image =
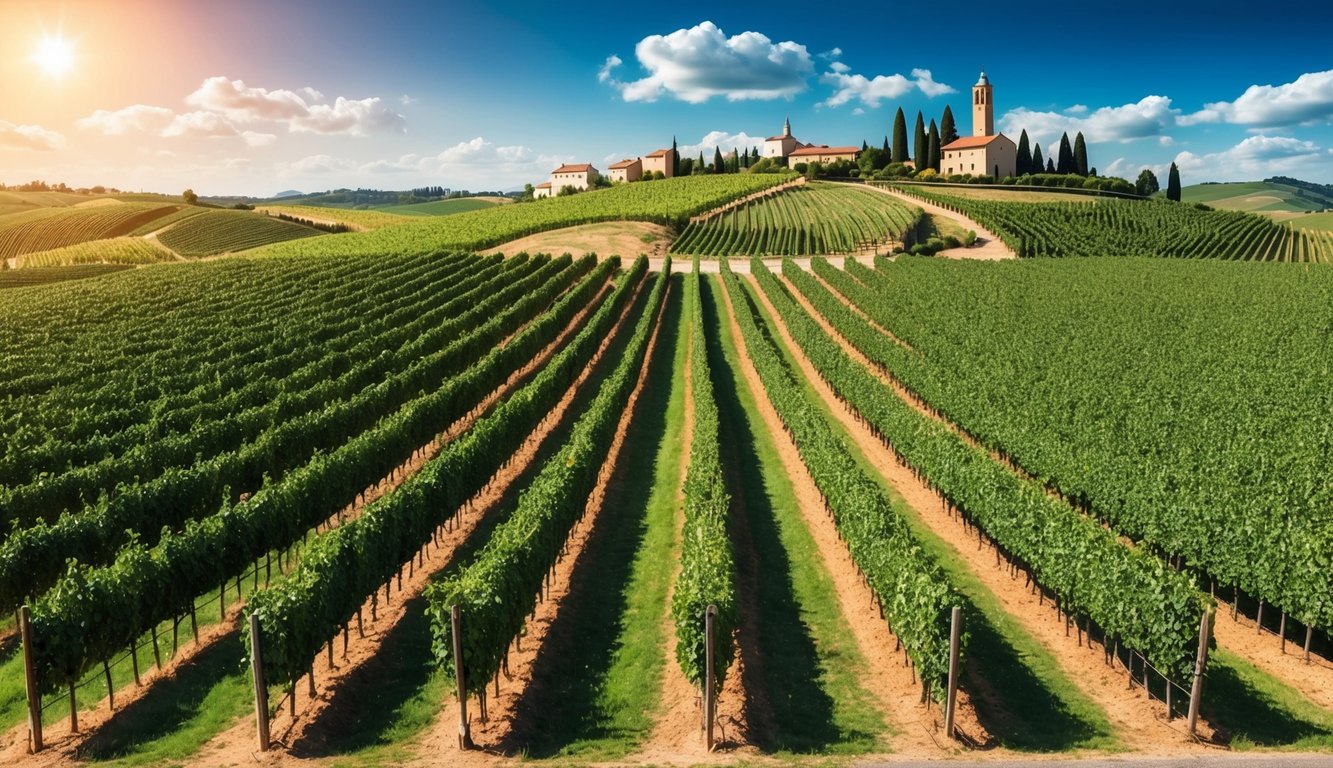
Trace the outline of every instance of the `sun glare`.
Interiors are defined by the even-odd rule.
[[[41,40],[32,58],[47,74],[57,78],[63,76],[72,69],[74,58],[73,48],[69,42],[61,37],[49,36]]]

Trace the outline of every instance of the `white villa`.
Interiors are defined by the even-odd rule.
[[[621,160],[609,166],[608,171],[608,176],[612,181],[623,182],[631,182],[640,180],[643,176],[644,169],[642,160],[638,158]]]
[[[996,180],[1016,174],[1016,156],[1017,147],[1014,141],[994,131],[994,121],[993,88],[983,70],[973,90],[973,136],[961,137],[941,148],[940,170],[943,175],[992,175]]]
[[[854,162],[860,150],[856,147],[831,147],[827,145],[815,145],[802,142],[792,134],[789,118],[784,121],[784,126],[782,134],[770,137],[764,141],[762,153],[763,157],[784,161],[788,164],[819,162],[826,164],[840,160],[848,160]]]

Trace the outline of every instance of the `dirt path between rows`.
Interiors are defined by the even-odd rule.
[[[891,449],[860,421],[850,406],[842,403],[792,339],[780,319],[776,321],[777,332],[792,351],[803,374],[829,406],[836,419],[884,478],[895,488],[922,521],[940,538],[948,543],[960,561],[997,598],[1007,612],[1056,659],[1067,678],[1106,711],[1120,739],[1133,750],[1154,754],[1201,754],[1207,749],[1188,741],[1181,719],[1168,723],[1162,706],[1147,702],[1140,692],[1128,688],[1125,672],[1105,665],[1101,643],[1078,644],[1066,634],[1065,622],[1050,605],[1024,586],[1016,570],[1011,572],[1006,565],[998,565],[994,553],[979,548],[975,536],[965,529],[961,520],[950,515],[939,496],[930,490],[905,464],[899,462]],[[854,361],[862,365],[897,394],[894,384],[872,363],[838,335],[791,284],[780,278],[795,299]],[[1201,733],[1208,735],[1212,730],[1201,722]],[[773,312],[766,296],[762,302]]]
[[[1237,621],[1229,619],[1230,604],[1219,599],[1214,635],[1220,647],[1235,652],[1264,671],[1300,692],[1320,706],[1333,711],[1333,662],[1312,653],[1310,664],[1306,664],[1299,644],[1289,642],[1287,653],[1282,652],[1280,639],[1270,632],[1256,634],[1254,622],[1247,617]],[[1037,483],[1041,482],[1013,460],[986,446],[959,425],[940,414],[923,398],[908,388],[882,365],[868,359],[829,324],[786,278],[780,278],[793,296],[851,357],[866,367],[905,402],[921,414],[948,427],[959,437],[973,447],[986,452],[991,458],[1026,480]],[[837,299],[895,342],[902,344],[891,332],[871,320],[845,296],[816,275],[809,273]],[[1057,490],[1042,484],[1049,496],[1066,504]],[[1117,536],[1126,546],[1136,546],[1132,540],[1124,536]]]
[[[727,260],[732,271],[739,274],[748,274],[750,270],[750,257],[736,257],[731,259],[713,258],[700,258],[699,274],[719,274],[721,270],[721,263]],[[843,268],[847,259],[852,259],[872,268],[874,267],[874,254],[852,255],[829,255],[821,256],[838,268]],[[785,256],[762,257],[762,261],[771,268],[779,268],[782,261],[790,259],[809,271],[811,259],[816,256],[793,257]],[[688,273],[693,271],[692,259],[687,257],[672,256],[672,272]],[[665,257],[649,257],[649,271],[660,272],[664,265]]]
[[[892,341],[908,351],[915,352],[916,350],[907,342],[869,316],[859,307],[844,299],[844,304],[854,313]],[[837,290],[814,271],[812,267],[800,267],[808,272],[813,279],[835,296],[840,296]],[[775,273],[780,274],[781,266]],[[875,269],[872,263],[869,268]]]
[[[993,233],[965,215],[891,189],[874,185],[865,185],[870,188],[898,199],[910,205],[921,208],[927,213],[949,219],[958,223],[965,229],[974,231],[978,237],[973,247],[942,250],[937,255],[945,258],[987,260],[1017,259],[1018,255]]]
[[[729,292],[724,289],[722,293],[726,319],[742,362],[739,373],[753,396],[764,424],[777,449],[782,466],[796,490],[798,507],[819,552],[822,563],[836,586],[838,602],[866,664],[857,682],[876,699],[878,708],[896,732],[892,740],[894,751],[935,756],[952,751],[952,746],[940,733],[943,715],[937,706],[927,711],[920,703],[920,686],[902,656],[894,652],[895,637],[878,614],[873,593],[861,579],[846,547],[842,544],[833,521],[826,512],[823,499],[799,454],[796,446],[771,403],[746,347]],[[964,692],[960,692],[958,724],[973,733],[979,729]]]
[[[476,700],[469,701],[470,731],[477,750],[461,753],[458,748],[458,703],[452,697],[444,703],[435,724],[428,733],[413,746],[416,757],[428,764],[437,764],[441,755],[447,755],[451,765],[491,764],[498,756],[511,756],[508,748],[511,734],[524,726],[516,722],[517,706],[532,679],[533,667],[570,591],[574,574],[595,531],[609,489],[627,469],[619,460],[655,354],[670,291],[669,285],[660,305],[646,309],[656,314],[652,333],[636,383],[622,414],[606,458],[601,466],[597,482],[585,506],[583,515],[574,525],[566,542],[565,553],[552,568],[545,596],[541,598],[520,635],[521,647],[517,641],[509,647],[508,673],[502,685],[493,680],[487,694],[488,722],[479,722]]]
[[[470,428],[483,413],[547,361],[582,324],[591,304],[582,309],[556,339],[465,415],[458,419],[429,444],[418,449],[406,460],[374,485],[362,492],[354,502],[315,527],[316,535],[359,516],[369,504],[395,489],[418,471],[447,444]],[[200,629],[198,643],[185,644],[170,662],[163,665],[162,670],[150,669],[141,670],[142,685],[117,691],[115,699],[118,710],[122,710],[152,693],[157,681],[170,678],[216,643],[238,631],[244,600],[235,600],[227,608],[225,621]],[[79,713],[80,734],[71,734],[67,729],[68,721],[43,729],[47,749],[36,758],[28,758],[34,766],[62,764],[74,759],[82,746],[116,716],[105,697],[97,708]],[[0,746],[0,756],[9,757],[27,750],[28,728],[26,721],[6,734]],[[253,722],[243,728],[249,740],[237,740],[248,750],[254,746]],[[501,342],[501,347],[522,331],[521,327]],[[596,296],[604,295],[610,288],[608,280]],[[275,735],[282,732],[276,720],[272,730]],[[278,713],[280,718],[285,716],[285,708]]]

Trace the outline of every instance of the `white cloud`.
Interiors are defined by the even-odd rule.
[[[842,74],[846,73],[850,71],[850,67],[844,63],[839,61],[833,61],[828,66],[831,71],[835,73]]]
[[[0,120],[0,148],[45,151],[53,150],[62,147],[65,142],[64,136],[56,131],[50,130],[37,125],[15,124]]]
[[[900,98],[914,89],[918,89],[929,97],[956,92],[950,85],[935,82],[929,69],[912,69],[910,79],[900,74],[878,75],[870,79],[860,74],[847,74],[847,69],[830,66],[830,71],[821,76],[820,83],[834,87],[834,93],[820,105],[835,108],[856,100],[861,106],[872,109],[878,108],[881,100]]]
[[[840,58],[843,53],[842,49],[839,47],[835,47],[829,50],[819,53],[818,57],[823,60],[832,60]]]
[[[1315,143],[1290,137],[1255,135],[1245,139],[1233,147],[1221,152],[1199,155],[1186,151],[1178,154],[1175,161],[1183,173],[1189,172],[1202,180],[1226,179],[1238,177],[1251,178],[1301,170],[1313,163],[1328,162],[1328,155]]]
[[[865,114],[865,110],[861,107],[857,107],[852,110],[852,115],[856,116],[860,116]]]
[[[702,150],[707,162],[712,162],[713,156],[716,149],[720,149],[725,154],[730,152],[734,149],[748,149],[758,147],[762,147],[765,137],[759,136],[752,136],[744,132],[733,133],[717,130],[705,134],[697,143],[677,146],[681,157],[697,157]]]
[[[178,115],[161,131],[161,135],[167,137],[180,137],[184,136],[203,137],[224,137],[240,135],[236,127],[220,115],[211,112],[197,111]]]
[[[1080,115],[1088,113],[1088,106],[1081,104],[1075,104],[1063,110],[1066,114],[1075,115]]]
[[[325,134],[345,134],[361,136],[379,132],[404,132],[406,118],[394,112],[378,97],[354,100],[338,96],[332,104],[322,103],[323,95],[309,87],[293,91],[283,89],[273,90],[248,86],[242,81],[216,76],[206,79],[197,90],[187,96],[185,101],[193,106],[226,116],[230,121],[243,124],[264,121],[286,123],[289,131]]]
[[[1302,74],[1293,82],[1280,85],[1252,85],[1234,101],[1209,103],[1200,111],[1182,118],[1181,125],[1222,122],[1260,127],[1279,127],[1333,120],[1333,69],[1320,72]]]
[[[598,81],[601,83],[606,83],[612,79],[612,71],[623,64],[623,60],[618,56],[613,54],[607,57],[603,65],[599,68],[598,75]]]
[[[703,103],[718,95],[732,101],[755,99],[764,100],[793,96],[804,90],[814,68],[811,56],[804,45],[789,41],[775,43],[761,33],[748,31],[728,38],[712,21],[705,21],[692,28],[678,30],[668,35],[650,35],[636,45],[636,58],[649,75],[639,80],[623,82],[613,77],[610,71],[622,62],[617,56],[609,57],[599,72],[599,80],[617,89],[625,101],[655,101],[666,94],[689,103]]]
[[[115,110],[97,110],[92,115],[75,121],[79,128],[100,130],[104,135],[119,136],[134,132],[159,134],[172,124],[176,114],[171,110],[163,107],[138,104]]]
[[[1057,141],[1063,132],[1072,136],[1081,131],[1088,142],[1123,142],[1163,136],[1165,131],[1177,124],[1179,110],[1172,108],[1170,97],[1150,95],[1135,103],[1116,107],[1103,107],[1081,116],[1049,111],[1039,112],[1020,107],[1004,114],[999,121],[1000,131],[1015,137],[1025,128],[1032,140],[1047,145]]]
[[[419,99],[403,93],[398,100],[399,104],[405,107],[412,106],[419,103]]]

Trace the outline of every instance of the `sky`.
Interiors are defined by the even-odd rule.
[[[1048,156],[1063,132],[1083,132],[1098,172],[1134,178],[1146,166],[1163,178],[1171,161],[1180,166],[1184,183],[1259,179],[1276,174],[1333,184],[1333,59],[1327,42],[1333,3],[1295,0],[1277,6],[1166,0],[1024,6],[991,2],[907,3],[890,0],[829,6],[809,2],[717,3],[537,2],[286,0],[0,0],[0,183],[46,182],[175,193],[188,187],[203,195],[271,195],[283,190],[317,191],[343,187],[509,190],[542,180],[561,162],[590,162],[599,167],[678,142],[683,155],[757,145],[790,118],[795,136],[816,145],[880,144],[897,109],[935,119],[951,104],[963,135],[970,133],[970,89],[983,67],[993,85],[997,127],[1013,139],[1025,128]]]

